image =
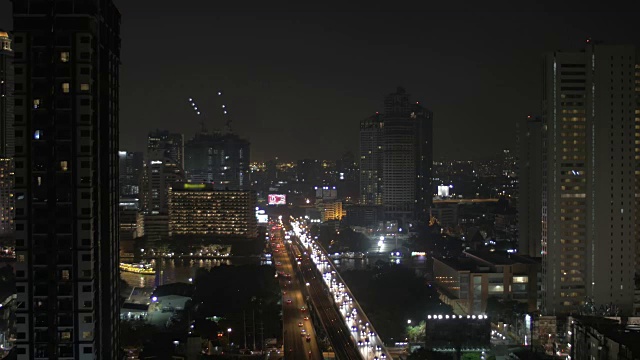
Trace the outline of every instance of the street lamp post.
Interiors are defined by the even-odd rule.
[[[228,340],[229,347],[231,347],[230,336],[231,331],[232,333],[232,328],[228,328],[227,330]]]

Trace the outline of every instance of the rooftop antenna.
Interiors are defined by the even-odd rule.
[[[189,98],[188,100],[193,109],[196,114],[196,115],[200,116],[201,114],[201,112],[198,107],[193,98]],[[206,133],[207,131],[204,120],[204,117],[201,117],[200,123],[201,125],[201,132]]]
[[[232,121],[228,115],[228,110],[229,112],[227,105],[223,103],[221,106],[223,118],[224,121],[225,119],[225,125],[226,131],[230,133],[232,132],[231,123]],[[217,94],[218,96],[222,96],[222,91],[218,91]]]

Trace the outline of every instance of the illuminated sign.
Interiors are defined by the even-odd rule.
[[[151,161],[151,165],[162,164],[162,161]]]
[[[259,224],[263,224],[268,223],[268,215],[264,214],[265,215],[258,214],[260,215],[256,215],[257,219],[257,221]]]
[[[269,194],[268,197],[268,204],[271,205],[286,205],[286,195],[280,194]]]
[[[195,184],[185,183],[184,185],[183,183],[183,188],[186,189],[204,189],[206,185],[204,184]]]
[[[426,256],[426,252],[413,252],[412,251],[411,256]]]

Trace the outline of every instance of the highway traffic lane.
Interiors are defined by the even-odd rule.
[[[317,341],[315,331],[310,320],[306,321],[302,318],[308,314],[308,310],[304,314],[300,310],[301,307],[306,307],[306,302],[299,282],[290,259],[281,247],[276,259],[281,265],[276,266],[278,272],[282,271],[291,275],[291,280],[280,276],[280,282],[283,293],[283,308],[284,346],[285,359],[321,359],[321,355]],[[310,341],[306,342],[306,336],[300,335],[303,328],[310,337]],[[292,303],[290,304],[286,303],[289,298]],[[303,326],[298,326],[301,321]]]
[[[331,342],[338,359],[360,359],[361,355],[353,342],[350,334],[340,315],[335,307],[331,294],[325,291],[325,285],[321,277],[317,275],[312,267],[312,262],[304,255],[301,267],[303,276],[306,282],[310,283],[309,289],[311,297],[312,296],[327,330]]]

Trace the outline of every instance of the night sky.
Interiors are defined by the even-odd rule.
[[[582,48],[587,37],[606,42],[640,44],[639,13],[572,13],[308,13],[222,12],[213,1],[151,1],[115,0],[122,14],[121,119],[120,147],[124,150],[144,150],[148,130],[160,128],[181,132],[189,139],[201,125],[187,100],[192,96],[203,111],[208,129],[222,128],[223,124],[217,90],[222,90],[236,132],[252,142],[252,160],[265,160],[277,156],[288,161],[304,157],[334,159],[348,150],[357,152],[359,121],[381,109],[383,97],[401,85],[419,102],[434,112],[435,159],[469,159],[491,156],[502,149],[515,146],[515,122],[524,115],[540,113],[542,55],[547,51]],[[4,0],[0,4],[0,28],[11,29],[10,5]]]

